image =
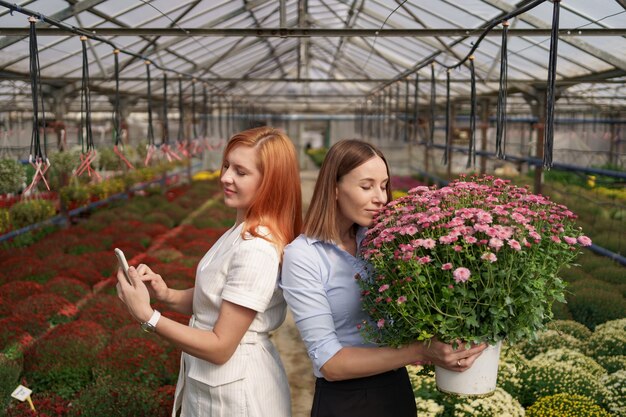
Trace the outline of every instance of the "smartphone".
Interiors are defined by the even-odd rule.
[[[128,272],[129,266],[126,259],[124,254],[123,251],[118,248],[115,248],[114,251],[116,256],[118,260],[119,265],[122,269],[126,278],[127,282],[131,285],[132,285],[132,283],[129,277]]]

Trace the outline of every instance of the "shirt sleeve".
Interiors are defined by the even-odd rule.
[[[315,374],[321,376],[320,368],[342,348],[338,338],[329,302],[322,281],[323,274],[328,273],[328,269],[314,247],[310,246],[305,240],[299,239],[285,249],[280,284],[286,301],[292,312],[294,319],[313,365]]]
[[[222,299],[259,312],[264,312],[269,304],[277,285],[279,261],[277,250],[273,244],[264,239],[256,237],[249,239],[244,239],[238,243],[238,247],[232,256],[229,267],[225,285],[222,294]]]

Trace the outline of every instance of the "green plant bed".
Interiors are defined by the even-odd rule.
[[[593,273],[594,276],[601,280],[617,285],[626,284],[626,267],[611,262],[607,262],[604,266],[597,269]]]
[[[22,369],[22,365],[18,360],[8,357],[4,353],[0,353],[0,415],[3,415],[3,409],[4,411],[11,400],[10,395],[17,386]]]
[[[570,335],[581,341],[585,340],[590,337],[592,333],[587,327],[580,323],[573,320],[554,320],[548,324],[548,329],[556,330],[557,332]]]
[[[19,229],[29,225],[43,221],[52,217],[57,213],[54,205],[51,201],[38,199],[34,199],[32,200],[24,200],[13,205],[9,211],[12,226],[16,229]]]
[[[599,327],[584,343],[583,350],[588,356],[595,358],[606,356],[622,356],[626,355],[626,330],[612,328],[610,327],[603,328]]]
[[[576,293],[567,296],[569,311],[571,312],[573,319],[583,324],[593,330],[597,325],[607,321],[622,318],[626,309],[626,300],[622,294],[614,290],[583,288],[578,289]],[[605,283],[613,288],[612,284]]]
[[[521,404],[525,407],[529,407],[539,399],[543,397],[565,392],[573,394],[582,395],[591,398],[596,404],[605,405],[608,394],[608,391],[601,382],[600,379],[587,372],[575,367],[567,363],[557,362],[541,357],[537,360],[531,360],[528,367],[521,370],[520,375],[522,389],[518,398]]]
[[[50,391],[65,398],[69,398],[92,382],[92,368],[98,353],[106,345],[109,335],[102,326],[94,322],[76,321],[59,326],[34,344],[26,353],[24,359],[24,377],[30,385],[36,387],[41,391]]]
[[[626,369],[626,355],[610,355],[606,356],[596,356],[595,359],[609,374],[615,373],[615,372]]]
[[[572,320],[573,318],[568,306],[566,303],[562,303],[558,302],[560,303],[555,303],[552,305],[552,309],[553,319],[556,320]]]
[[[583,250],[581,254],[577,259],[577,262],[583,270],[590,273],[600,267],[606,266],[607,262],[612,262],[604,256],[599,255],[589,250]]]
[[[144,385],[108,377],[104,377],[99,379],[92,385],[83,391],[73,403],[68,416],[73,417],[126,417],[130,416],[137,417],[164,417],[171,414],[171,407],[164,407],[172,394],[171,390],[156,390]]]
[[[307,150],[306,149],[306,153],[313,162],[318,168],[321,167],[322,164],[328,151],[328,149],[324,147],[319,147],[321,148],[311,148]]]
[[[559,276],[564,280],[570,283],[581,281],[589,279],[593,279],[592,275],[585,271],[580,267],[572,267],[563,270],[559,272]]]
[[[626,415],[626,369],[621,369],[613,373],[603,377],[602,381],[609,391],[609,395],[607,397],[607,409],[616,416],[622,416]]]
[[[571,283],[568,287],[568,292],[573,296],[577,295],[581,293],[587,293],[597,291],[601,291],[614,292],[618,291],[619,286],[615,284],[601,279],[602,278],[598,275],[594,273],[583,279],[580,279]]]
[[[624,238],[624,234],[620,234],[619,228],[615,223],[611,225],[607,225],[607,229],[606,229],[600,233],[597,233],[592,236],[592,240],[598,245],[608,250],[618,254],[625,255],[626,253],[626,239]]]

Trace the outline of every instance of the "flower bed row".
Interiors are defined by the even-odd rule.
[[[164,186],[171,185],[179,181],[179,176],[171,173],[179,168],[184,162],[177,161],[175,162],[163,162],[154,166],[143,167],[130,171],[119,171],[109,173],[107,177],[99,181],[86,182],[92,178],[87,179],[72,177],[68,184],[61,182],[56,186],[57,191],[41,192],[28,197],[0,195],[0,235],[49,219],[60,213],[71,211],[89,204],[105,200],[113,196],[124,194],[131,195],[147,188],[156,182]]]
[[[55,232],[27,247],[0,251],[0,351],[4,352],[0,357],[0,408],[10,416],[35,415],[26,403],[9,402],[9,393],[21,382],[33,390],[33,400],[39,415],[60,416],[71,415],[94,416],[168,416],[178,370],[180,351],[172,345],[153,335],[142,332],[115,295],[112,276],[117,264],[112,252],[113,247],[122,247],[130,260],[141,260],[166,277],[172,286],[183,288],[193,285],[196,264],[232,220],[233,214],[222,206],[213,204],[210,212],[195,217],[191,224],[180,225],[183,220],[216,192],[216,182],[200,182],[171,190],[166,194],[134,199],[95,213],[77,226]],[[189,318],[160,307],[167,316],[186,324]],[[207,217],[219,227],[206,229]]]
[[[433,376],[420,367],[411,367],[410,372],[420,416],[435,417],[443,416],[466,417],[478,416],[485,417],[515,416],[537,417],[541,416],[568,417],[602,417],[626,415],[626,323],[626,318],[599,325],[594,332],[574,321],[556,321],[551,324],[552,329],[542,333],[537,341],[520,343],[505,350],[501,358],[497,390],[493,396],[480,399],[471,399],[447,396],[437,391]]]

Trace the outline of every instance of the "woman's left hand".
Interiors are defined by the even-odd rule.
[[[118,269],[117,276],[118,281],[116,288],[119,299],[124,303],[135,320],[142,322],[149,320],[154,310],[150,305],[150,295],[146,286],[138,274],[135,268],[131,266],[128,270],[128,274],[132,285],[128,283],[124,274],[121,268]]]
[[[443,343],[435,337],[428,342],[429,344],[425,351],[427,359],[431,362],[436,365],[452,371],[462,372],[470,368],[483,351],[489,346],[484,343],[476,345],[472,344],[468,346],[462,341],[457,342],[458,346],[456,348],[452,345]]]

